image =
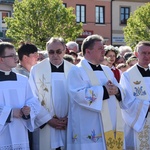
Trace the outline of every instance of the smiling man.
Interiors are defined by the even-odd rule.
[[[28,82],[27,78],[19,74],[12,72],[12,68],[16,67],[18,60],[14,46],[10,43],[6,42],[1,42],[0,45],[0,149],[24,149],[29,150],[28,131],[28,130],[33,131],[34,129],[34,120],[37,114],[39,113],[41,106],[38,100],[34,97]]]
[[[67,121],[69,101],[68,97],[67,88],[66,78],[70,69],[73,65],[63,59],[64,53],[65,55],[66,47],[64,41],[62,38],[57,38],[53,37],[47,42],[46,47],[49,58],[48,58],[44,60],[40,63],[36,65],[32,68],[29,80],[34,93],[39,99],[42,105],[49,111],[50,115],[50,119],[44,127],[38,131],[36,132],[39,132],[35,142],[39,150],[65,149],[66,143],[66,135]]]

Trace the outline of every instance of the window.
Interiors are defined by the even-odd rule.
[[[127,22],[128,17],[129,19],[130,13],[130,8],[128,7],[121,7],[120,10],[120,24],[125,24],[126,26]]]
[[[96,6],[95,8],[95,12],[96,22],[95,20],[96,24],[104,24],[105,22],[105,12],[104,14],[105,10],[104,6]]]
[[[86,6],[84,5],[76,5],[76,22],[79,23],[80,22],[85,23],[86,21]]]
[[[67,5],[66,2],[65,4],[64,2],[63,5],[66,9]]]
[[[10,12],[6,11],[1,12],[2,14],[2,23],[5,23],[4,18],[6,17],[10,17]]]

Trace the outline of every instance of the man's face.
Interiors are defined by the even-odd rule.
[[[147,68],[149,63],[150,63],[150,46],[146,46],[143,45],[139,46],[139,49],[137,54],[139,65],[141,65],[143,67]]]
[[[39,57],[38,52],[33,52],[35,53],[30,53],[29,56],[27,56],[26,60],[27,58],[27,63],[31,65],[32,66],[36,64],[37,64],[38,58]]]
[[[62,63],[64,54],[65,54],[65,47],[61,44],[63,43],[58,42],[54,42],[50,44],[49,43],[48,50],[49,58],[51,63],[55,65],[60,65]]]
[[[101,41],[95,41],[95,43],[92,50],[88,51],[90,52],[90,58],[91,60],[90,61],[95,64],[100,64],[104,59],[105,52],[103,44],[102,45]]]
[[[17,57],[15,49],[7,48],[5,50],[4,56],[1,57],[1,63],[3,64],[3,68],[5,71],[9,71],[13,68],[16,67],[16,66],[18,62],[18,55]]]

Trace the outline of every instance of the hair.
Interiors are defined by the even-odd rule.
[[[95,34],[93,35],[91,35],[85,38],[82,43],[81,50],[83,54],[83,57],[85,55],[86,51],[87,48],[91,50],[92,50],[94,45],[96,41],[101,41],[103,44],[104,40],[103,37],[99,35]]]
[[[48,48],[50,44],[57,42],[61,43],[63,46],[65,50],[66,48],[66,46],[63,38],[61,37],[54,37],[50,38],[50,39],[46,44],[46,49],[48,52]]]
[[[132,52],[126,52],[123,57],[125,60],[126,61],[132,56],[134,56],[134,53]]]
[[[0,42],[0,56],[3,56],[5,54],[5,50],[6,48],[13,49],[14,49],[14,45],[12,43],[6,42]]]
[[[118,64],[119,65],[115,68],[119,69],[128,67],[129,66],[125,63],[122,63]]]
[[[78,55],[78,54],[72,50],[70,50],[69,53],[69,55],[75,56],[77,59]]]
[[[118,51],[118,47],[114,47],[113,45],[106,45],[104,46],[105,52],[105,57],[107,55],[109,51],[110,51],[114,52],[116,57],[117,57]]]
[[[28,56],[32,53],[34,53],[38,51],[38,49],[34,44],[30,43],[23,43],[23,41],[18,49],[18,56],[20,61],[22,61],[24,55]]]
[[[134,50],[136,52],[140,51],[139,50],[139,47],[143,45],[144,46],[149,46],[150,48],[150,41],[140,41],[136,46]]]
[[[126,62],[126,64],[130,65],[129,64],[129,63],[135,60],[137,60],[139,59],[135,56],[131,56]]]
[[[120,55],[122,55],[122,53],[126,52],[129,51],[127,52],[132,52],[132,48],[129,46],[120,46],[118,50],[119,50]]]
[[[72,55],[66,54],[65,54],[63,58],[64,59],[68,61],[69,62],[74,63],[74,57]]]
[[[116,63],[119,59],[123,58],[124,60],[124,57],[119,54],[118,54],[116,58]]]
[[[78,52],[79,48],[79,47],[77,43],[73,41],[68,41],[70,42],[66,43],[67,48],[70,49],[74,49],[74,47],[76,47]]]

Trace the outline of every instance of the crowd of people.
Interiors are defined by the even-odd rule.
[[[0,133],[0,150],[81,150],[150,150],[150,91],[150,72],[149,68],[150,58],[150,41],[140,41],[133,50],[128,46],[124,46],[116,47],[112,45],[106,45],[102,36],[94,34],[86,37],[82,43],[81,50],[76,42],[72,41],[65,43],[63,37],[53,37],[47,42],[45,51],[40,50],[32,43],[21,43],[17,51],[12,43],[0,41],[0,46]]]

